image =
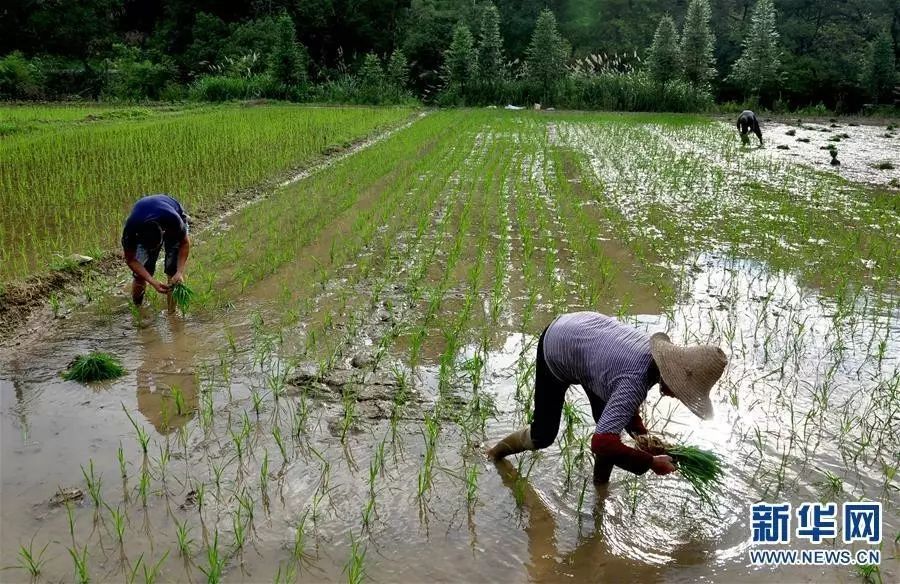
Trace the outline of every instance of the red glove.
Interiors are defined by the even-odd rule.
[[[598,457],[598,462],[607,462],[636,474],[645,474],[651,467],[654,458],[651,454],[629,447],[623,444],[619,435],[612,433],[594,433],[591,442],[591,450]]]

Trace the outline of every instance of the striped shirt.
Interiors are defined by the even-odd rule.
[[[648,389],[658,381],[648,375],[652,361],[648,335],[611,317],[594,312],[577,312],[559,316],[548,328],[545,334],[543,347],[544,357],[552,373],[561,381],[571,384],[579,384],[599,397],[605,406],[596,426],[596,433],[621,433],[647,397]]]

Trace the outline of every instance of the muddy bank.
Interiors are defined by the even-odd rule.
[[[48,321],[65,315],[76,308],[91,303],[93,296],[86,287],[86,283],[100,279],[106,289],[128,280],[127,268],[123,264],[121,250],[107,251],[100,258],[91,258],[91,262],[80,264],[76,261],[68,261],[64,268],[32,276],[23,281],[3,284],[0,288],[0,346],[20,343],[23,338],[39,335]],[[247,206],[261,202],[277,189],[295,183],[387,138],[394,133],[408,126],[426,113],[420,111],[407,121],[371,136],[365,136],[355,141],[329,147],[319,159],[282,173],[264,183],[230,193],[215,203],[199,210],[188,209],[192,234],[202,237],[205,231],[217,229],[225,219]],[[66,306],[61,312],[51,305],[51,298]]]

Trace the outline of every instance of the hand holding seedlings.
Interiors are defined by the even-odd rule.
[[[658,384],[663,395],[676,398],[697,416],[705,419],[712,416],[712,408],[709,393],[724,371],[727,359],[723,351],[712,345],[680,346],[673,344],[665,333],[657,333],[649,337],[643,332],[608,316],[593,312],[577,312],[559,316],[544,331],[538,340],[534,393],[534,413],[531,425],[509,435],[490,449],[489,454],[495,460],[523,451],[546,448],[555,441],[564,407],[565,394],[570,384],[581,384],[587,394],[596,426],[590,447],[595,455],[594,482],[600,484],[608,482],[613,465],[641,475],[651,469],[659,476],[676,471],[673,458],[665,451],[654,454],[622,444],[620,435],[624,429],[637,437],[648,434],[637,411],[652,386]]]
[[[135,305],[142,305],[146,286],[148,283],[161,294],[167,294],[173,285],[183,283],[184,271],[190,248],[190,240],[188,233],[187,216],[179,202],[169,195],[160,194],[143,197],[134,206],[123,228],[122,243],[126,263],[134,275],[132,286],[132,300]],[[153,277],[159,253],[165,247],[164,268],[168,278],[168,283],[164,284]]]

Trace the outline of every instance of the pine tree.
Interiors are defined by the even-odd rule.
[[[681,58],[676,28],[674,22],[670,16],[666,15],[661,18],[649,50],[648,64],[651,77],[661,85],[679,77],[681,73]]]
[[[751,16],[750,28],[743,42],[743,49],[740,57],[735,63],[729,78],[739,85],[749,97],[760,98],[781,86],[781,49],[779,45],[779,33],[776,26],[776,11],[772,0],[758,0]]]
[[[296,41],[295,25],[288,14],[282,14],[276,21],[276,36],[270,60],[269,71],[274,80],[286,86],[294,86],[306,84],[307,79],[307,57],[305,48]]]
[[[380,60],[375,54],[370,52],[366,54],[358,74],[361,84],[366,88],[377,88],[384,82],[384,74]]]
[[[569,44],[561,35],[558,30],[556,18],[551,10],[543,9],[536,22],[529,46],[526,52],[526,59],[528,76],[541,87],[545,101],[552,95],[555,84],[565,74],[565,66],[570,50]]]
[[[708,0],[692,0],[688,7],[683,28],[681,43],[681,53],[684,76],[687,81],[698,87],[707,88],[716,74],[714,51],[715,38],[710,28],[711,10]]]
[[[409,67],[406,55],[402,50],[398,48],[393,51],[389,59],[387,67],[387,81],[399,89],[405,89],[409,81]]]
[[[480,80],[487,83],[493,83],[501,78],[503,66],[503,54],[502,39],[499,26],[500,15],[497,7],[492,3],[488,3],[483,10],[481,26],[478,42],[477,54],[478,70]]]
[[[469,29],[463,22],[459,22],[454,29],[453,36],[450,46],[444,53],[444,67],[447,84],[454,84],[464,87],[476,76],[476,55],[474,47],[474,40]]]
[[[892,38],[889,32],[885,27],[877,36],[869,48],[869,52],[864,71],[864,82],[872,97],[876,103],[884,102],[889,100],[897,82],[896,63]]]

